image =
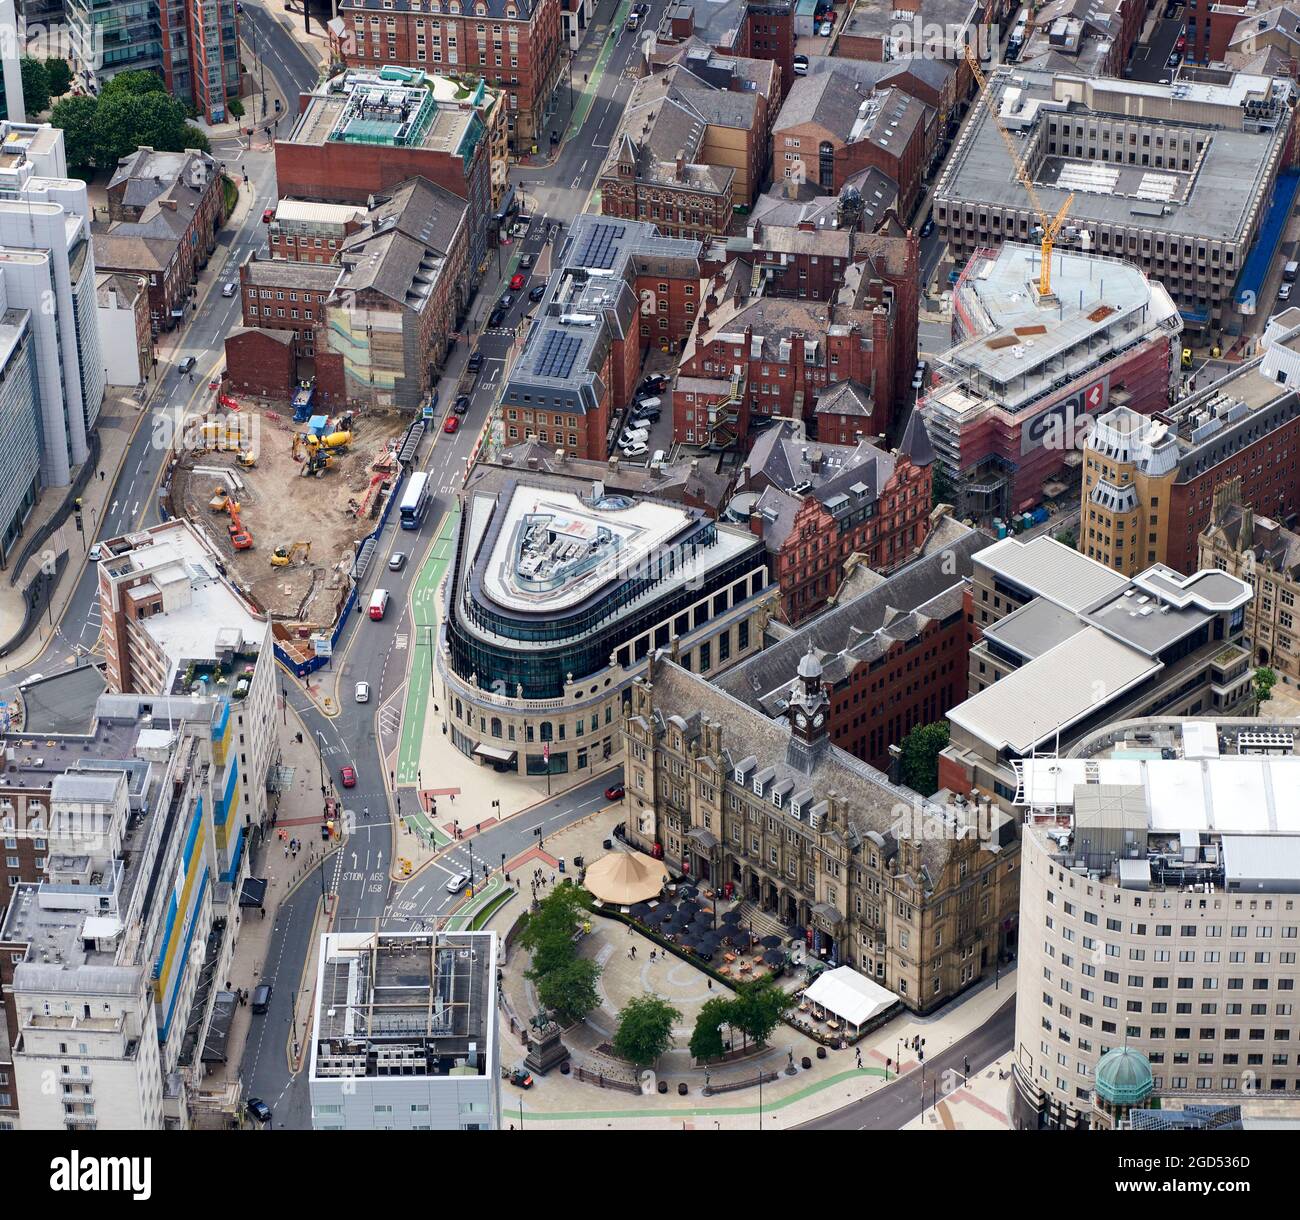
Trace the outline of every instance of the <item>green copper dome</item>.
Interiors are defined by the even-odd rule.
[[[1097,1094],[1109,1104],[1130,1106],[1139,1104],[1148,1098],[1153,1090],[1153,1075],[1147,1058],[1138,1050],[1127,1047],[1111,1049],[1100,1059],[1095,1074],[1095,1086]]]

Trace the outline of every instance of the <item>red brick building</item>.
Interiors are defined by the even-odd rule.
[[[870,89],[845,72],[829,71],[798,78],[788,94],[773,129],[773,179],[813,183],[826,193],[838,194],[853,175],[868,169],[878,169],[898,185],[898,214],[910,217],[918,201],[927,160],[927,105],[899,88]]]
[[[319,263],[337,263],[344,242],[364,224],[366,209],[362,204],[335,204],[286,198],[278,200],[273,217],[268,226],[268,245],[273,258]]]
[[[667,33],[660,42],[683,41],[695,38],[726,55],[773,61],[781,68],[780,85],[784,92],[794,78],[793,62],[796,37],[794,29],[794,0],[747,0],[743,5],[679,4],[671,7]]]
[[[269,330],[258,328],[235,328],[225,338],[226,372],[223,387],[228,393],[288,402],[297,384],[297,359],[293,351],[294,333],[288,330]]]
[[[942,719],[947,709],[963,699],[971,638],[967,599],[972,553],[988,545],[988,537],[947,517],[937,523],[919,561],[881,583],[862,565],[847,578],[836,604],[816,619],[718,676],[713,682],[741,701],[775,716],[781,712],[800,659],[811,647],[823,666],[823,678],[830,694],[829,731],[835,744],[881,770],[890,771],[889,748],[917,726]]]
[[[339,277],[340,270],[337,265],[272,258],[260,258],[251,253],[240,267],[239,282],[244,326],[291,332],[291,350],[296,358],[311,358],[315,356],[318,336],[325,322],[325,305]]]
[[[756,417],[777,416],[813,421],[817,397],[840,381],[853,381],[869,389],[872,409],[859,423],[865,436],[887,433],[915,354],[916,314],[874,270],[871,260],[855,261],[843,269],[843,287],[831,302],[750,295],[754,265],[737,259],[704,286],[706,294],[701,313],[683,349],[678,371],[688,380],[733,384],[725,400],[693,384],[682,394],[674,394],[674,439],[691,444],[727,445],[750,435]],[[725,411],[700,410],[703,403],[725,401]],[[915,243],[904,247],[915,258]]]
[[[552,100],[563,65],[560,0],[341,0],[336,7],[344,32],[338,48],[345,66],[379,69],[389,65],[418,68],[431,73],[461,73],[480,77],[508,95],[507,127],[510,150],[520,156],[540,142],[547,106]]]
[[[205,268],[216,247],[216,232],[226,216],[218,163],[209,155],[193,150],[172,154],[143,147],[120,162],[106,190],[109,222],[92,225],[96,270],[148,276],[150,324],[154,335],[174,328],[184,316],[187,305],[194,294],[199,271]]]
[[[806,441],[793,423],[773,428],[756,440],[742,473],[739,489],[757,495],[749,517],[751,530],[764,539],[773,557],[774,575],[781,590],[781,619],[794,624],[823,609],[836,596],[850,557],[878,572],[890,572],[914,558],[926,537],[931,507],[931,468],[934,457],[923,424],[914,412],[897,451],[889,454],[866,441],[849,446]]]

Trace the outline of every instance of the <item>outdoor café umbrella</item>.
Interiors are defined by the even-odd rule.
[[[629,910],[629,914],[631,918],[639,922],[644,922],[649,914],[651,910],[647,902],[638,902],[631,906]]]
[[[759,943],[767,949],[777,949],[782,943],[782,939],[778,936],[774,934],[769,934],[761,938]]]
[[[720,916],[721,923],[732,924],[740,923],[743,918],[742,914],[739,909],[731,909]]]
[[[677,889],[677,894],[679,898],[688,899],[692,899],[696,897],[698,893],[698,888],[690,883],[679,885]]]
[[[742,950],[748,947],[752,943],[753,938],[750,932],[745,928],[732,930],[729,934],[730,939],[734,947]]]
[[[667,868],[662,862],[642,853],[614,851],[598,859],[586,869],[583,885],[596,897],[607,903],[621,905],[646,900],[659,894],[668,876]]]
[[[770,967],[775,967],[784,964],[785,960],[785,954],[779,950],[775,949],[769,949],[763,955],[763,962]]]
[[[710,929],[702,934],[702,938],[706,945],[709,951],[714,951],[720,946],[723,934],[719,931]]]
[[[699,913],[702,908],[698,902],[691,900],[679,903],[678,910],[691,913],[692,917]]]
[[[668,904],[663,904],[649,911],[643,920],[647,925],[656,926],[666,923],[674,917],[676,913],[673,907]]]

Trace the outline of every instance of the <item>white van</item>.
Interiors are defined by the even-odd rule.
[[[636,401],[635,412],[658,411],[661,407],[661,398],[656,396],[640,398]]]
[[[654,453],[649,464],[651,469],[660,469],[666,464],[666,451],[662,449],[658,449]]]
[[[1291,283],[1295,281],[1300,270],[1300,262],[1294,261],[1286,262],[1283,272],[1283,281],[1287,283]]]
[[[386,589],[379,588],[374,591],[369,606],[369,617],[373,620],[383,620],[389,600],[389,595]]]

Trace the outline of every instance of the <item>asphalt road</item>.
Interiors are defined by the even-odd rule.
[[[865,1098],[801,1126],[799,1130],[898,1130],[921,1113],[923,1105],[929,1106],[936,1078],[940,1081],[939,1094],[942,1098],[944,1073],[951,1072],[958,1081],[963,1076],[964,1057],[969,1057],[971,1072],[975,1074],[1013,1047],[1015,1006],[1014,990],[1010,989],[1005,1002],[988,1022],[946,1050],[926,1059],[923,1073],[918,1067]],[[925,1103],[921,1099],[923,1080]]]
[[[1181,17],[1169,19],[1162,17],[1156,27],[1149,44],[1139,44],[1135,49],[1129,63],[1129,76],[1138,81],[1155,82],[1172,78],[1177,69],[1167,63],[1183,24]]]

